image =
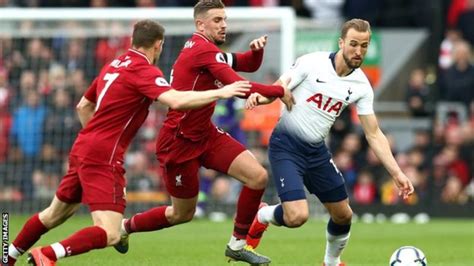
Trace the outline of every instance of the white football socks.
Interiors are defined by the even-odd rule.
[[[245,247],[246,243],[246,239],[238,239],[234,236],[232,235],[230,239],[228,244],[229,248],[235,251],[238,250],[240,250]]]
[[[260,223],[266,223],[264,224],[271,223],[278,226],[280,225],[275,221],[274,214],[275,210],[278,205],[273,205],[269,206],[265,206],[260,209],[259,210],[257,214],[257,218]]]
[[[350,233],[335,236],[326,231],[326,239],[327,237],[326,250],[324,260],[325,265],[328,266],[337,266],[340,262],[340,258],[341,254],[345,247],[349,239],[350,235]]]
[[[17,258],[23,254],[24,253],[19,251],[21,250],[19,250],[12,244],[10,244],[8,252],[8,255],[16,260],[19,259]]]
[[[58,242],[53,244],[52,243],[51,247],[55,253],[57,259],[58,259],[62,258],[66,256],[66,251],[64,247]]]

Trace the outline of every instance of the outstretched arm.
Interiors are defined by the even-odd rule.
[[[248,81],[239,81],[228,85],[216,90],[194,91],[179,91],[172,89],[162,93],[157,99],[157,100],[173,109],[178,110],[182,110],[198,108],[202,106],[210,103],[219,99],[223,99],[230,98],[236,96],[242,96],[246,94],[250,89],[251,85]]]
[[[245,105],[246,109],[250,110],[259,105],[263,105],[272,103],[276,98],[274,97],[266,97],[260,94],[255,92],[250,95],[247,99]],[[294,98],[291,92],[288,88],[288,85],[290,81],[289,79],[282,81],[282,78],[280,78],[272,85],[281,85],[285,88],[284,91],[285,93],[283,97],[281,97],[281,100],[285,105],[288,111],[292,111],[292,106],[296,103]]]
[[[405,199],[409,197],[414,191],[413,185],[406,175],[401,170],[392,154],[389,144],[384,134],[380,129],[375,115],[371,114],[369,115],[359,115],[360,120],[367,140],[370,146],[373,150],[376,155],[381,161],[389,173],[392,177],[395,183],[399,190],[399,195]]]

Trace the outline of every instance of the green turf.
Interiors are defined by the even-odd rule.
[[[389,223],[375,224],[355,223],[352,228],[352,236],[342,258],[349,266],[362,265],[387,265],[391,253],[397,248],[404,245],[411,245],[416,246],[425,252],[430,266],[450,265],[448,266],[474,265],[474,220],[434,220],[427,224],[411,224],[398,225]],[[59,265],[98,265],[102,266],[115,265],[173,265],[182,266],[193,265],[206,266],[229,265],[223,255],[232,227],[231,221],[216,223],[205,220],[196,220],[189,223],[157,232],[136,234],[131,237],[131,248],[128,254],[124,255],[118,254],[111,248],[95,251],[79,256],[67,258],[60,261]],[[258,251],[272,258],[272,265],[293,265],[298,266],[309,265],[313,266],[321,264],[325,246],[325,223],[320,221],[310,221],[301,228],[292,229],[272,227],[266,232]],[[80,228],[90,225],[90,219],[86,216],[78,216],[70,219],[67,223],[43,236],[37,244],[42,245],[61,240]],[[11,241],[15,236],[27,217],[17,217],[10,215],[10,235]],[[17,265],[24,265],[26,255],[22,257]],[[240,263],[234,265],[246,265]]]

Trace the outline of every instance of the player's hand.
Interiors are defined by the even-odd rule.
[[[257,51],[264,48],[267,42],[267,35],[264,35],[260,37],[251,41],[249,46],[252,51]]]
[[[280,99],[285,105],[287,110],[290,111],[291,111],[294,104],[296,103],[291,91],[288,87],[289,82],[290,84],[290,80],[289,78],[286,80],[281,80],[281,77],[276,83],[281,85],[282,86],[284,90],[284,94]]]
[[[245,108],[249,110],[251,110],[255,107],[259,105],[268,104],[272,102],[273,102],[274,98],[269,98],[262,95],[258,93],[254,92],[248,97],[245,104]]]
[[[400,195],[403,199],[407,199],[414,191],[414,188],[411,182],[407,176],[403,173],[401,173],[398,175],[393,177],[393,180],[399,190],[399,197]]]
[[[244,97],[250,90],[251,86],[252,86],[249,81],[245,80],[241,81],[237,81],[231,84],[225,86],[218,90],[220,99],[225,99],[230,98],[236,96],[240,97]]]

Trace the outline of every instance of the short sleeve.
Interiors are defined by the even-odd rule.
[[[91,102],[96,103],[97,95],[97,86],[98,78],[99,77],[95,78],[91,85],[89,87],[86,91],[84,95],[85,98]]]
[[[288,88],[291,90],[295,89],[303,80],[307,77],[308,73],[305,62],[305,57],[301,57],[296,60],[296,61],[290,68],[290,69],[283,74],[280,78],[282,80],[286,80],[290,79],[290,82]]]
[[[137,89],[140,93],[153,100],[156,100],[162,93],[167,91],[171,89],[170,85],[167,81],[163,76],[162,72],[157,68],[152,66],[145,68],[141,69],[139,73],[139,77],[136,81],[136,85]]]
[[[362,97],[358,99],[356,103],[357,113],[359,115],[367,115],[374,114],[373,106],[373,102],[374,94],[372,89],[370,85],[367,86],[369,87],[365,90],[367,91]]]

